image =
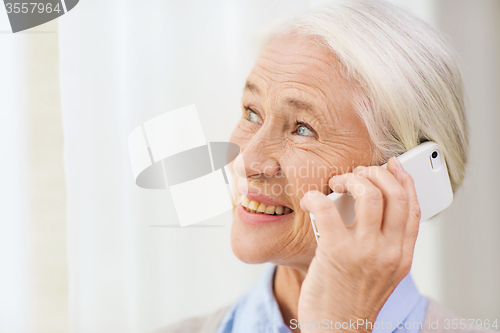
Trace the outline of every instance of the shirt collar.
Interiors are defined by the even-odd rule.
[[[223,333],[232,332],[237,333],[250,332],[283,333],[290,333],[291,331],[284,322],[273,292],[273,284],[275,272],[277,266],[273,264],[267,264],[267,266],[262,274],[248,292],[229,308],[218,327],[217,333]],[[409,273],[398,285],[388,299],[380,311],[373,328],[373,333],[390,333],[396,330],[398,324],[404,322],[422,296],[418,292]]]

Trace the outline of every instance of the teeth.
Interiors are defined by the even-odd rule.
[[[266,209],[266,206],[264,204],[260,204],[257,210],[257,213],[265,213]]]
[[[243,207],[247,208],[249,203],[250,203],[250,200],[246,197],[244,197],[241,203]]]
[[[281,206],[277,206],[271,205],[267,206],[254,200],[251,200],[246,197],[244,197],[241,204],[246,210],[252,213],[264,214],[273,215],[278,215],[289,214],[293,212],[292,208]]]
[[[255,213],[259,206],[259,203],[256,201],[250,201],[249,205],[248,206],[248,210],[249,208],[250,212]]]
[[[273,214],[275,213],[275,209],[276,207],[272,205],[268,206],[267,207],[265,213],[268,214],[272,215]]]

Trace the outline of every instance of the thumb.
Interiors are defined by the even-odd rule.
[[[339,213],[334,203],[322,193],[318,191],[308,191],[300,201],[300,208],[307,212],[311,212],[314,216],[314,218],[318,231],[321,235],[321,239],[329,239],[333,241],[344,236],[347,230]]]

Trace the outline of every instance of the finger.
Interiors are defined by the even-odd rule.
[[[403,247],[403,258],[412,258],[415,244],[418,233],[419,226],[421,215],[420,209],[413,179],[409,173],[403,170],[398,170],[398,177],[400,182],[407,192],[409,204],[409,213],[406,226]]]
[[[334,203],[322,193],[318,191],[308,191],[303,197],[300,202],[300,206],[302,210],[313,213],[316,225],[320,234],[320,240],[326,240],[326,242],[333,242],[343,237],[347,231],[340,215]]]
[[[382,225],[382,232],[391,239],[397,239],[402,240],[406,226],[408,215],[409,207],[407,191],[396,178],[396,171],[403,166],[397,164],[398,160],[395,158],[391,158],[388,163],[388,169],[380,167],[359,167],[355,169],[355,174],[363,175],[382,191],[385,200],[384,215]]]
[[[383,215],[384,205],[383,194],[369,179],[352,173],[347,173],[342,175],[332,177],[329,181],[329,185],[332,190],[336,192],[349,192],[355,200],[355,220],[354,227],[360,235],[365,236],[366,233],[374,235],[375,231],[380,231]]]

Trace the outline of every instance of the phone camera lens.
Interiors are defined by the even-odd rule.
[[[438,152],[437,151],[433,151],[431,155],[433,159],[437,158],[438,154]]]

